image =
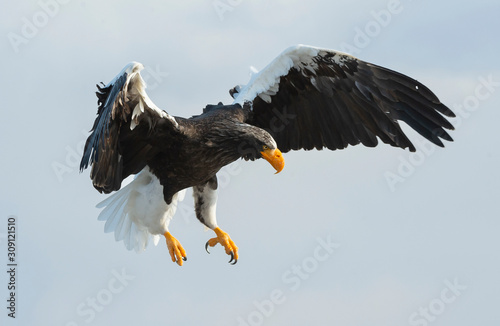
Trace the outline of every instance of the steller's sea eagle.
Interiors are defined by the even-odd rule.
[[[107,85],[97,86],[98,108],[97,117],[86,143],[80,169],[93,165],[90,174],[94,187],[101,193],[117,192],[96,206],[102,209],[98,219],[106,221],[105,232],[114,232],[116,241],[123,240],[127,249],[144,250],[152,234],[155,245],[164,234],[172,261],[181,266],[186,259],[186,253],[179,241],[170,234],[168,227],[184,189],[192,186],[196,215],[201,223],[215,232],[216,236],[207,242],[205,249],[221,243],[234,265],[238,259],[238,249],[227,233],[219,228],[216,220],[217,182],[216,174],[221,168],[241,158],[248,160],[265,159],[279,172],[285,167],[282,152],[302,149],[306,150],[327,148],[331,150],[343,149],[350,145],[376,146],[379,140],[389,145],[415,151],[415,147],[399,127],[398,120],[403,121],[432,143],[444,147],[441,139],[453,141],[445,130],[454,128],[444,116],[455,117],[454,113],[447,107],[423,84],[398,72],[360,60],[346,53],[302,45],[289,47],[261,71],[253,75],[247,85],[234,87],[230,92],[235,101],[230,105],[207,105],[202,114],[188,119],[172,116],[157,107],[146,94],[146,86],[140,74],[143,64],[131,62]],[[137,174],[132,182],[120,190],[122,180],[133,174]]]

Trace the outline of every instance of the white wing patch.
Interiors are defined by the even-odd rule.
[[[151,235],[156,246],[161,235],[167,231],[169,223],[176,211],[178,200],[182,200],[185,195],[185,189],[174,195],[171,204],[167,205],[163,197],[163,189],[157,177],[151,173],[147,166],[137,175],[133,181],[97,205],[96,208],[104,208],[99,215],[98,220],[102,221],[106,221],[104,229],[105,233],[114,232],[116,241],[123,241],[127,250],[143,251],[147,246]]]
[[[165,118],[171,121],[176,128],[178,128],[178,124],[174,117],[171,116],[163,110],[159,109],[149,97],[145,90],[147,86],[140,73],[144,68],[143,64],[136,62],[131,62],[125,66],[122,70],[106,87],[114,85],[120,77],[126,74],[128,76],[122,91],[125,92],[126,100],[130,101],[137,100],[138,103],[133,110],[130,128],[133,130],[139,123],[139,119],[143,112],[144,113],[146,108],[155,113],[162,118]],[[114,120],[115,110],[113,108],[112,116]],[[114,100],[110,96],[106,101]],[[118,97],[115,101],[119,101]]]
[[[248,84],[241,87],[233,103],[242,105],[246,102],[252,102],[257,96],[269,104],[273,97],[279,90],[279,82],[281,77],[287,75],[291,68],[294,67],[300,70],[306,69],[315,76],[317,65],[312,58],[329,54],[334,56],[330,59],[343,66],[344,60],[355,58],[350,55],[342,52],[303,45],[298,45],[289,48],[284,51],[262,70],[252,76]]]
[[[139,101],[134,110],[132,115],[130,129],[132,130],[137,126],[138,122],[138,117],[142,114],[140,113],[144,113],[144,106],[142,101]]]

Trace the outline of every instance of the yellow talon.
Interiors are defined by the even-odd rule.
[[[208,250],[208,246],[213,247],[218,243],[219,243],[224,247],[227,254],[231,256],[229,263],[236,264],[238,259],[238,248],[235,244],[231,239],[228,234],[217,227],[217,228],[213,229],[217,236],[216,238],[212,238],[208,240],[205,246],[206,252],[210,253]]]
[[[183,266],[183,261],[187,261],[186,253],[180,242],[167,231],[164,234],[169,252],[171,257],[172,261],[177,263],[179,266]]]

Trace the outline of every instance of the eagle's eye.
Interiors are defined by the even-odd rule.
[[[263,150],[267,150],[270,148],[266,145],[263,145],[262,149],[263,147]]]

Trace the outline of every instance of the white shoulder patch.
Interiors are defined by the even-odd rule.
[[[258,96],[267,103],[271,103],[272,97],[279,91],[279,82],[281,77],[287,75],[291,68],[295,67],[299,69],[306,69],[315,75],[315,69],[317,65],[312,59],[318,55],[325,56],[329,53],[333,55],[329,59],[341,65],[347,58],[352,59],[353,57],[347,53],[326,49],[303,45],[297,45],[288,48],[284,51],[262,70],[252,76],[248,84],[242,87],[233,103],[242,105],[247,101],[252,102]]]
[[[122,98],[125,98],[125,101],[137,101],[137,105],[133,109],[130,127],[132,131],[140,122],[142,114],[147,110],[151,113],[156,114],[160,117],[170,120],[175,127],[178,128],[178,124],[174,117],[171,116],[163,110],[159,109],[149,97],[146,92],[146,84],[140,73],[144,68],[143,64],[136,62],[131,62],[125,66],[117,76],[105,86],[107,87],[114,86],[122,76],[128,76],[120,91],[123,95]],[[107,101],[116,101],[113,104],[114,108],[117,106],[118,98],[112,97],[107,98],[105,105],[111,104]],[[114,109],[112,114],[113,118],[115,114]]]

